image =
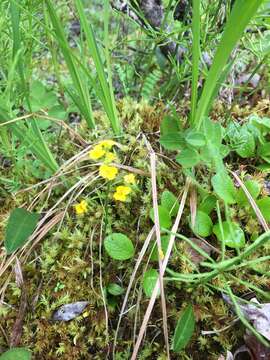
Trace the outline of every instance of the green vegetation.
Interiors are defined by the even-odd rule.
[[[50,1],[3,0],[0,4],[0,209],[1,262],[0,267],[0,359],[136,359],[220,359],[232,356],[244,344],[266,358],[269,354],[268,326],[254,320],[255,300],[262,304],[269,303],[270,217],[270,46],[270,2],[265,0],[174,0],[128,1],[128,11],[123,1]]]

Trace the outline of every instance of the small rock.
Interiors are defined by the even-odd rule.
[[[53,322],[54,321],[69,321],[75,318],[81,314],[85,308],[89,303],[88,301],[80,301],[78,302],[72,303],[61,306],[60,308],[55,311],[52,317]]]

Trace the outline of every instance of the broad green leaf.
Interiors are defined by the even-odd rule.
[[[268,174],[270,173],[270,157],[269,159],[269,163],[265,163],[257,166],[257,170],[258,168],[259,170]]]
[[[253,180],[248,180],[244,182],[244,184],[249,192],[253,198],[254,199],[256,199],[259,195],[261,190],[261,186],[260,185],[257,181]],[[249,204],[249,201],[243,189],[241,187],[237,192],[237,203],[242,206],[245,206]]]
[[[198,148],[203,147],[206,143],[205,137],[203,133],[201,132],[196,131],[194,130],[190,130],[192,131],[188,131],[187,135],[185,136],[185,140],[190,146]]]
[[[170,214],[168,210],[162,206],[158,206],[159,219],[160,227],[163,228],[167,228],[167,229],[171,227],[172,223]],[[154,211],[153,207],[150,211],[150,217],[153,222],[154,222]]]
[[[215,208],[217,199],[216,196],[212,195],[206,195],[208,196],[204,197],[202,201],[199,205],[198,210],[203,212],[207,214],[210,214],[213,209]]]
[[[107,286],[107,290],[110,294],[114,296],[118,296],[122,294],[123,294],[124,290],[121,286],[115,283],[111,283]]]
[[[186,347],[191,338],[195,328],[195,318],[192,305],[188,305],[184,311],[183,311],[179,320],[178,321],[174,334],[172,347],[174,352],[179,352]]]
[[[200,157],[197,151],[193,149],[189,149],[187,148],[183,150],[176,156],[176,161],[180,164],[185,168],[193,167],[197,165],[200,161]]]
[[[162,135],[160,138],[160,144],[167,150],[181,150],[184,146],[185,145],[183,137],[181,133],[169,133],[171,134]]]
[[[161,206],[167,209],[169,212],[171,216],[176,216],[178,212],[179,208],[179,202],[175,195],[171,192],[167,190],[166,190],[162,193],[161,200]]]
[[[245,243],[245,236],[243,231],[237,223],[236,223],[225,221],[226,222],[222,222],[222,226],[224,238],[223,240],[222,232],[220,226],[219,222],[213,227],[213,231],[216,236],[221,243],[224,240],[226,246],[233,248],[240,248],[244,247]]]
[[[165,236],[161,236],[161,247],[164,255],[166,254],[170,238],[170,236],[168,235],[163,235]],[[150,259],[152,261],[157,261],[159,260],[158,249],[157,244],[155,244],[152,251]]]
[[[212,231],[213,225],[211,218],[205,213],[201,211],[197,211],[195,223],[194,227],[192,229],[194,233],[203,237],[207,237],[207,236],[211,235]]]
[[[258,147],[258,155],[264,158],[265,157],[270,157],[270,142],[268,142],[263,144]]]
[[[4,353],[0,356],[0,360],[31,360],[31,352],[28,350],[24,348],[13,348]]]
[[[135,250],[133,244],[129,238],[125,235],[121,233],[113,233],[105,238],[104,244],[106,252],[110,255],[109,256],[116,260],[125,260],[129,259],[133,257],[135,253]]]
[[[150,269],[146,271],[143,278],[143,288],[144,292],[147,297],[151,297],[153,291],[155,287],[157,281],[159,277],[159,274],[157,270],[153,269]]]
[[[24,245],[30,236],[33,232],[38,222],[39,218],[39,214],[32,213],[22,208],[15,208],[11,213],[7,225],[5,239],[4,243],[7,253],[10,254],[18,249]]]
[[[270,222],[270,197],[265,197],[257,201],[256,202],[264,217],[266,221]]]
[[[222,140],[222,128],[219,122],[214,122],[210,119],[209,118],[205,118],[204,123],[204,133],[206,141],[212,145],[218,148],[220,147]]]
[[[256,146],[254,137],[252,133],[248,131],[246,127],[242,127],[239,134],[238,144],[236,148],[236,150],[237,154],[243,158],[247,158],[252,157],[255,155],[255,146]]]
[[[40,97],[41,99],[46,93],[46,88],[44,84],[40,81],[36,80],[35,81],[34,80],[30,86],[30,95],[35,96],[36,98]]]
[[[163,119],[160,126],[160,130],[162,135],[168,135],[176,133],[180,133],[181,129],[180,125],[179,120],[172,116],[166,115]]]
[[[225,171],[221,171],[215,175],[211,180],[214,190],[219,197],[225,202],[229,204],[233,204],[236,203],[236,195],[237,193],[233,182],[226,172]]]
[[[49,109],[48,114],[51,117],[62,120],[66,120],[65,119],[67,115],[67,114],[63,106],[61,105],[56,105]]]
[[[263,131],[263,128],[270,129],[270,118],[264,117],[262,118],[257,115],[257,114],[253,114],[249,117],[251,124],[252,124],[262,129]]]

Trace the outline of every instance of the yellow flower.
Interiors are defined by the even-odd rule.
[[[105,155],[105,151],[101,145],[99,144],[95,146],[89,153],[89,155],[90,159],[94,160],[98,160],[99,159]]]
[[[74,205],[75,210],[77,215],[80,215],[85,213],[86,211],[87,213],[87,202],[84,200],[83,200],[79,203]]]
[[[159,258],[162,260],[164,260],[165,257],[162,249],[160,249],[158,250],[159,256]]]
[[[100,142],[99,145],[104,148],[109,150],[113,147],[112,146],[116,144],[116,142],[112,140],[104,140]]]
[[[107,152],[105,156],[105,162],[108,163],[115,161],[117,158],[117,156],[112,152]]]
[[[100,166],[99,171],[99,175],[104,178],[108,180],[113,180],[116,176],[118,172],[118,169],[115,167],[110,166],[105,164],[104,164]]]
[[[124,181],[128,184],[136,184],[136,178],[134,174],[129,174],[124,176]]]
[[[130,187],[126,186],[118,186],[113,196],[115,200],[125,202],[127,198],[127,194],[128,196],[132,190]]]

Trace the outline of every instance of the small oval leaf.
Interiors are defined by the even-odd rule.
[[[236,190],[234,186],[234,184],[232,180],[225,171],[221,171],[215,175],[212,179],[212,185],[214,189],[218,196],[228,204],[232,204],[236,203]]]
[[[150,269],[146,271],[143,278],[143,288],[144,292],[147,297],[151,297],[152,293],[154,289],[159,276],[158,271],[154,269]]]
[[[176,216],[178,212],[179,208],[179,202],[175,195],[171,192],[167,190],[165,190],[162,194],[161,199],[161,203],[162,207],[166,208],[169,212],[171,216]]]
[[[107,290],[109,293],[110,294],[114,296],[118,296],[122,294],[123,294],[124,290],[121,286],[115,283],[111,283],[107,286]]]
[[[253,199],[256,199],[259,195],[261,190],[261,186],[260,185],[257,181],[253,180],[248,180],[244,182],[244,184],[249,192]],[[237,193],[237,203],[242,206],[245,206],[249,204],[249,201],[243,189],[241,188],[240,188]]]
[[[213,224],[211,218],[205,213],[201,211],[198,211],[196,215],[195,224],[193,228],[191,229],[195,232],[194,233],[203,237],[205,237],[209,236],[212,232]]]
[[[195,318],[192,305],[188,305],[181,315],[180,319],[179,319],[174,333],[173,342],[173,351],[176,352],[180,352],[187,345],[191,338],[195,328]]]
[[[110,255],[109,256],[116,260],[126,260],[131,258],[134,256],[135,250],[133,244],[129,238],[125,235],[120,233],[113,233],[105,238],[104,244],[106,252]]]
[[[162,206],[158,206],[159,219],[160,225],[161,228],[165,228],[167,229],[171,227],[172,223],[170,214],[168,210]],[[154,211],[153,207],[150,211],[150,217],[153,222],[154,222]]]
[[[176,156],[176,161],[180,164],[185,168],[189,168],[197,165],[200,161],[200,157],[197,151],[193,149],[185,148],[185,149],[181,151],[179,155]]]
[[[245,244],[245,235],[243,231],[237,223],[236,223],[225,221],[226,222],[222,222],[223,235],[222,235],[221,227],[219,223],[218,223],[213,227],[213,231],[219,241],[223,242],[223,238],[224,235],[224,241],[226,246],[233,248],[242,248]]]
[[[31,352],[25,348],[13,348],[4,353],[0,356],[0,360],[31,360]]]
[[[267,222],[269,222],[270,220],[270,197],[264,197],[256,202],[258,206],[262,213],[262,214]]]

